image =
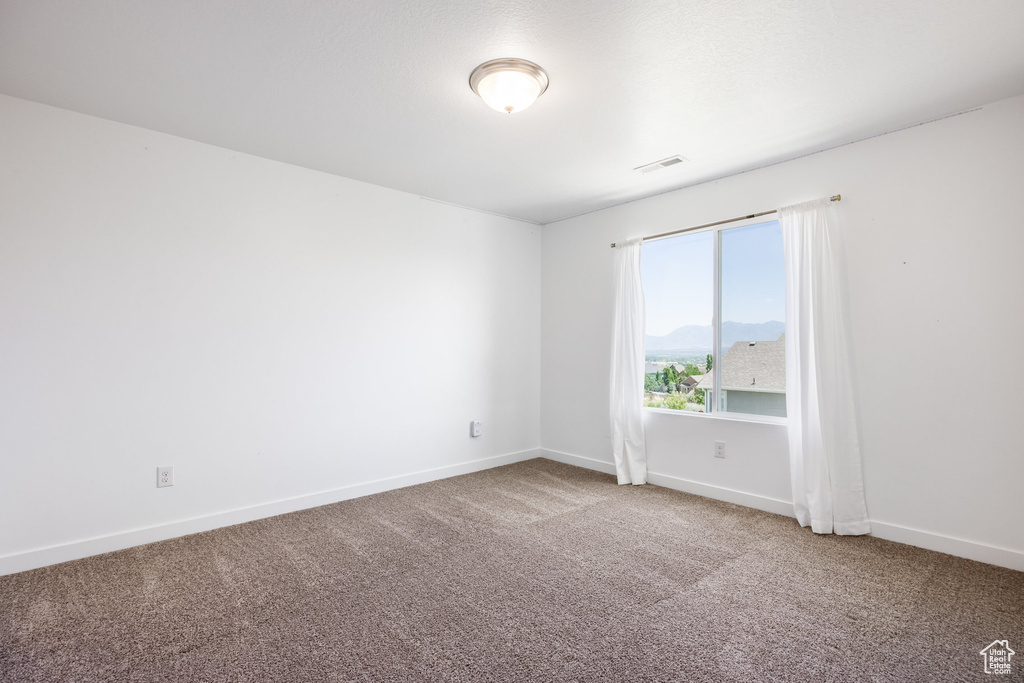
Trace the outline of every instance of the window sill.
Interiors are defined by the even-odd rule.
[[[643,407],[642,410],[646,413],[652,413],[670,415],[679,415],[690,416],[701,419],[708,419],[756,423],[778,425],[787,425],[787,419],[783,417],[756,415],[724,412],[708,413],[680,410],[675,410],[660,408]]]

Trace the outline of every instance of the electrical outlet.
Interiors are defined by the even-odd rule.
[[[715,452],[714,454],[716,458],[726,458],[725,449],[725,441],[715,441]]]
[[[173,467],[167,466],[169,467],[157,467],[157,487],[168,487],[174,485],[173,472]]]
[[[481,436],[482,432],[482,422],[478,421],[472,421],[471,424],[471,437],[477,437]]]

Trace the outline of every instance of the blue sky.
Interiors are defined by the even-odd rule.
[[[647,320],[647,334],[661,337],[684,325],[710,325],[712,316],[713,254],[714,231],[705,231],[644,243],[641,261]],[[781,234],[777,221],[722,230],[722,312],[724,321],[758,323],[774,320],[785,321],[785,293],[784,264]]]

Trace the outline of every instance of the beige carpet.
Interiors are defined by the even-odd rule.
[[[0,578],[0,681],[745,681],[952,681],[1024,679],[1024,574],[876,539],[814,535],[787,518],[655,487],[617,487],[611,477],[545,460],[532,461]],[[998,637],[1018,651],[1011,676],[985,676],[979,651]]]

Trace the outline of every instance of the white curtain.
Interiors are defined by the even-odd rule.
[[[641,282],[640,265],[642,238],[635,238],[617,244],[615,251],[615,290],[610,389],[611,437],[618,484],[645,484],[647,479],[645,440],[642,418],[642,405],[644,385],[645,347],[645,306]]]
[[[814,532],[853,535],[871,532],[866,510],[854,388],[845,284],[845,256],[836,209],[828,198],[779,209],[778,216],[782,228],[786,271],[786,313],[787,415],[793,496],[796,517],[802,526],[810,526]]]

